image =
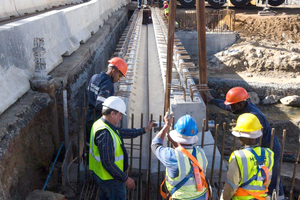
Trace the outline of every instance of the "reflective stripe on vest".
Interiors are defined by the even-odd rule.
[[[168,176],[168,171],[166,168],[166,184],[168,191],[171,191],[174,187],[175,186],[185,178],[190,171],[191,164],[189,158],[186,156],[180,151],[176,149],[175,150],[175,154],[177,158],[179,174],[178,177],[172,178]],[[205,187],[204,186],[202,191],[197,191],[195,178],[193,176],[182,186],[172,195],[172,198],[177,199],[188,199],[202,196],[202,195],[206,194],[207,188]],[[207,164],[207,160],[205,155],[202,149],[200,148],[196,148],[196,156],[198,161],[201,166],[203,166],[203,172],[206,172]],[[192,149],[187,150],[191,153]]]
[[[113,140],[114,154],[114,163],[122,172],[124,168],[124,154],[121,146],[122,142],[118,134],[118,132],[114,132],[109,126],[102,121],[102,119],[98,119],[93,125],[91,133],[90,142],[89,163],[89,169],[92,171],[99,177],[103,180],[112,180],[113,178],[106,170],[103,166],[101,160],[99,153],[98,148],[95,143],[95,136],[96,132],[101,130],[106,129],[108,130]]]
[[[257,161],[254,155],[251,151],[244,149],[243,150],[235,151],[231,156],[231,158],[233,154],[236,158],[237,163],[241,173],[241,182],[239,183],[239,187],[234,197],[233,198],[234,200],[241,199],[253,199],[253,197],[248,194],[247,196],[241,195],[240,188],[244,189],[244,190],[253,192],[253,196],[255,193],[259,193],[263,192],[264,193],[262,194],[258,194],[262,197],[264,197],[267,195],[264,192],[266,189],[264,183],[264,178],[262,175],[261,171],[256,171],[259,170],[257,165]],[[258,156],[260,156],[261,151],[265,151],[265,166],[271,171],[273,167],[274,161],[274,154],[270,149],[266,148],[257,147],[253,149]],[[236,188],[237,187],[228,180],[226,181],[232,188]],[[253,179],[254,175],[257,175],[257,179]],[[252,178],[253,180],[251,181]]]

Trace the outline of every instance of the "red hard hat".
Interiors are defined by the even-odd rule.
[[[244,88],[240,87],[235,87],[231,89],[227,92],[226,97],[226,101],[224,103],[225,105],[229,105],[244,101],[245,100],[249,98],[249,94],[248,93]]]
[[[127,63],[121,58],[117,57],[115,57],[113,58],[107,62],[113,65],[118,68],[118,69],[122,74],[124,78],[126,74],[128,69]]]

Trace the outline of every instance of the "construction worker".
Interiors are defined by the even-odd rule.
[[[210,102],[219,107],[225,110],[230,111],[235,114],[250,113],[254,114],[259,120],[263,127],[262,147],[270,148],[271,142],[271,128],[269,123],[264,114],[252,103],[248,101],[249,95],[245,89],[241,87],[234,87],[227,92],[226,97],[226,101],[218,99],[214,99],[208,91],[203,93],[206,97],[208,102]],[[271,182],[269,186],[269,194],[271,195],[276,187],[279,170],[281,146],[276,136],[275,135],[273,143],[274,159],[274,163],[273,174]],[[282,184],[280,179],[279,191],[278,200],[284,200],[284,192]]]
[[[208,187],[205,179],[205,175],[208,162],[204,152],[202,148],[194,145],[198,140],[198,130],[196,121],[189,115],[182,116],[175,125],[175,130],[172,130],[168,136],[169,139],[176,148],[164,147],[163,144],[164,139],[169,130],[172,121],[172,117],[164,116],[165,125],[152,141],[151,149],[156,156],[166,167],[166,178],[162,185],[166,182],[166,186],[169,194],[164,193],[161,185],[161,194],[164,199],[169,199],[169,197],[173,199],[189,199],[206,200],[208,196]]]
[[[94,122],[101,117],[102,109],[102,105],[106,98],[115,94],[114,87],[114,83],[119,81],[120,77],[125,77],[128,69],[127,64],[124,60],[118,57],[115,57],[108,61],[108,67],[106,73],[102,72],[98,74],[93,75],[89,82],[88,91],[88,107],[86,117],[86,136],[87,152],[89,152],[89,145],[91,128]]]
[[[164,13],[167,20],[168,20],[169,10],[169,6],[167,1],[164,1],[163,3]]]
[[[262,126],[257,118],[254,114],[246,113],[239,116],[236,126],[233,129],[232,134],[239,139],[242,146],[242,148],[233,152],[230,157],[227,176],[221,198],[225,200],[245,200],[256,199],[260,200],[271,199],[267,194],[268,188],[272,174],[272,170],[274,162],[274,153],[268,148],[259,147],[259,143],[257,139],[263,134],[261,130]]]
[[[120,97],[112,96],[106,99],[103,104],[102,114],[103,116],[94,123],[92,127],[90,139],[89,168],[93,173],[94,180],[99,188],[99,192],[100,200],[126,200],[126,188],[131,189],[135,188],[135,181],[125,173],[128,167],[128,155],[124,145],[123,138],[134,138],[147,132],[151,129],[154,122],[148,122],[146,128],[136,129],[128,129],[116,128],[122,117],[122,115],[126,115],[126,106],[124,102]]]

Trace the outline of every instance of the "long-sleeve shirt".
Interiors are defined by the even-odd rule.
[[[176,155],[175,154],[175,149],[169,147],[165,147],[164,148],[162,139],[158,137],[154,137],[152,141],[151,148],[152,151],[155,155],[163,164],[167,169],[168,171],[168,175],[172,178],[174,178],[178,176],[179,174],[179,166]],[[203,195],[203,196],[193,199],[194,200],[204,200],[206,199],[206,195]],[[191,149],[194,147],[192,146],[182,146],[186,149]],[[202,158],[207,160],[206,156],[205,158]]]
[[[101,130],[96,132],[95,135],[95,144],[97,145],[99,152],[101,160],[101,162],[103,166],[107,171],[115,180],[119,180],[125,182],[128,178],[127,174],[123,172],[127,171],[128,165],[128,155],[126,149],[124,145],[123,138],[134,138],[143,134],[147,132],[145,130],[144,128],[138,129],[128,129],[118,128],[114,126],[106,120],[102,118],[99,120],[103,120],[115,133],[119,133],[119,136],[122,142],[121,146],[124,154],[124,171],[120,170],[114,163],[115,159],[114,152],[113,140],[111,136],[109,131],[106,129]]]
[[[247,104],[243,113],[251,113],[255,115],[259,120],[263,128],[262,147],[265,147],[270,148],[271,138],[271,128],[269,123],[265,116],[259,109],[259,108],[252,103],[247,101]],[[274,136],[274,139],[273,148],[275,160],[280,157],[281,147],[281,146],[276,136]],[[217,99],[213,99],[212,102],[215,105],[225,110],[230,111],[230,106],[224,104],[224,100]]]
[[[236,158],[235,157],[233,153],[228,168],[227,177],[228,181],[234,185],[239,185],[239,184],[241,180],[240,170],[239,169]],[[221,197],[222,195],[221,199],[227,200],[231,200],[237,189],[235,189],[226,182],[225,183],[224,187]],[[269,180],[266,185],[266,187],[268,187],[270,183],[271,180]],[[272,170],[270,170],[269,173],[270,176],[272,176]],[[266,200],[268,200],[271,198],[267,197]]]
[[[93,75],[89,83],[88,89],[88,103],[89,101],[88,108],[86,118],[86,122],[91,121],[95,121],[101,117],[102,107],[102,105],[106,98],[110,97],[108,96],[113,96],[115,92],[114,91],[113,79],[108,75],[104,72],[99,73],[101,74],[97,74]],[[94,110],[95,108],[96,119],[94,120]]]

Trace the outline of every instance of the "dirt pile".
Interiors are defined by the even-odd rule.
[[[238,14],[235,24],[235,30],[243,37],[247,37],[259,39],[266,39],[278,42],[285,41],[293,40],[295,42],[300,42],[300,16],[294,15],[288,15],[285,13],[278,16],[265,17],[261,16],[250,16]]]
[[[252,73],[248,76],[274,77],[297,78],[300,74],[300,17],[296,9],[281,8],[277,10],[277,15],[273,16],[260,16],[256,13],[262,8],[252,8],[254,9],[236,10],[236,14],[235,29],[238,34],[240,39],[232,46],[208,58],[209,75],[220,74],[226,74],[243,72],[246,73]]]

